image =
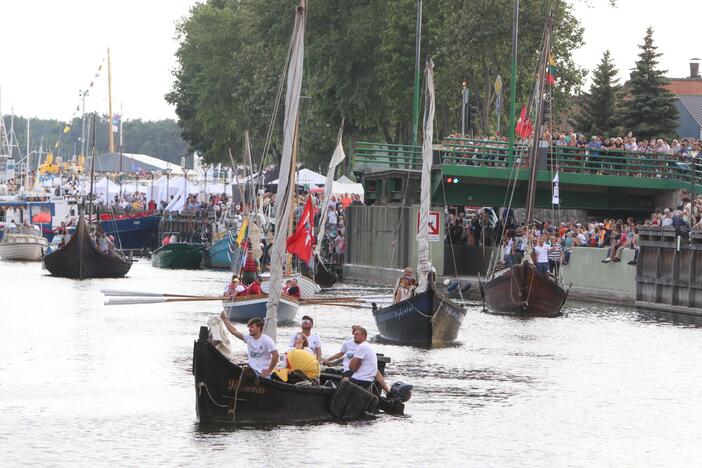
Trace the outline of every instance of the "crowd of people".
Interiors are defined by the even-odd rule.
[[[622,261],[622,253],[628,249],[633,251],[633,259],[628,263],[636,265],[639,248],[639,226],[674,228],[677,234],[683,235],[692,230],[702,230],[702,197],[693,198],[686,194],[675,208],[656,209],[647,219],[637,220],[633,217],[594,219],[579,221],[552,223],[548,220],[536,222],[534,232],[528,233],[523,225],[515,221],[514,213],[507,209],[500,209],[498,217],[491,208],[473,209],[466,207],[450,207],[447,211],[446,244],[500,246],[499,260],[506,266],[511,266],[521,261],[526,251],[528,242],[532,245],[535,263],[541,271],[557,274],[561,266],[568,264],[574,247],[603,248],[603,263],[614,263]]]
[[[685,138],[668,140],[662,137],[646,139],[637,138],[631,132],[624,136],[610,137],[594,135],[587,139],[585,135],[572,132],[557,132],[552,135],[547,131],[541,136],[552,156],[557,155],[559,169],[565,172],[578,169],[596,173],[607,171],[617,173],[631,173],[636,176],[646,175],[660,177],[667,173],[683,173],[689,169],[689,164],[694,162],[702,149],[702,140],[694,138]],[[443,163],[452,164],[504,167],[508,166],[508,139],[504,136],[482,136],[464,139],[460,134],[453,134],[443,141],[444,150]],[[525,166],[529,163],[524,156],[523,151],[518,150],[515,161],[518,166]],[[529,140],[523,139],[517,142],[517,149],[523,149],[528,145]],[[642,159],[650,159],[644,167],[640,165]]]

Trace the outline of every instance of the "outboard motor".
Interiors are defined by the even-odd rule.
[[[413,385],[399,381],[394,383],[391,387],[389,397],[395,397],[400,399],[403,403],[409,400],[412,395]]]

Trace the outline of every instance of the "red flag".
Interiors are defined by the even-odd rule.
[[[526,106],[523,106],[520,113],[520,116],[515,127],[515,132],[519,135],[521,136],[522,134],[524,122],[526,119]]]
[[[520,135],[523,139],[527,138],[534,132],[533,123],[527,118],[525,122],[523,123],[522,128]]]
[[[286,243],[287,251],[298,256],[303,261],[308,262],[312,255],[313,247],[313,241],[314,223],[312,202],[309,196],[299,220],[294,234],[287,238]]]

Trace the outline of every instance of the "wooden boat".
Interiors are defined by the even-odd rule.
[[[15,228],[10,228],[6,226],[2,232],[2,237],[0,241],[0,259],[5,260],[34,261],[40,261],[48,249],[48,241],[42,234],[41,230],[35,227],[28,227],[24,226]]]
[[[554,276],[537,272],[535,265],[531,262],[530,253],[526,253],[521,263],[505,269],[498,270],[492,269],[488,271],[487,279],[479,285],[487,313],[506,315],[554,317],[561,315],[561,309],[567,298],[567,293]],[[543,102],[545,73],[550,47],[551,17],[547,21],[544,37],[544,47],[541,55],[537,77],[536,122],[543,122],[544,107]],[[527,233],[535,229],[532,222],[536,195],[537,142],[533,141],[529,149],[530,174],[527,192],[526,209]],[[540,124],[535,129],[536,135],[541,135]]]
[[[465,310],[442,294],[431,289],[404,301],[382,308],[378,308],[374,305],[373,314],[380,336],[384,340],[399,344],[421,346],[439,346],[452,343],[457,338],[458,332],[466,314]]]
[[[444,295],[436,291],[433,284],[435,276],[429,257],[428,229],[429,221],[428,214],[430,206],[430,185],[432,158],[432,147],[434,112],[435,107],[433,79],[433,65],[429,59],[425,69],[425,100],[424,133],[422,153],[422,165],[418,244],[418,261],[419,283],[416,295],[398,303],[382,308],[373,307],[373,315],[380,334],[381,338],[398,344],[422,346],[439,346],[449,344],[455,340],[465,315],[465,310]]]
[[[110,214],[102,213],[98,217],[101,226],[107,235],[112,234],[119,243],[118,248],[126,250],[141,250],[147,247],[151,247],[156,239],[159,224],[162,216],[153,212],[144,212],[133,214],[125,215],[114,217]]]
[[[229,320],[233,322],[247,323],[252,318],[266,318],[266,306],[268,299],[268,294],[263,294],[239,296],[223,301],[223,307],[228,316]],[[293,322],[299,308],[298,300],[294,297],[283,294],[280,299],[277,311],[277,320],[279,324]]]
[[[152,253],[152,266],[160,268],[183,269],[200,269],[204,253],[204,245],[195,243],[181,242],[172,242],[166,245],[163,245]]]
[[[75,231],[65,245],[59,249],[48,254],[44,258],[44,264],[47,270],[54,276],[77,279],[100,278],[117,278],[124,277],[131,268],[132,262],[117,253],[104,253],[96,246],[91,238],[88,226],[81,212]]]
[[[539,317],[555,317],[561,315],[561,309],[567,298],[567,293],[550,274],[546,275],[539,273],[531,262],[524,262],[496,274],[492,280],[481,284],[481,294],[489,312],[500,315],[530,316]]]
[[[326,265],[322,260],[317,260],[316,265],[316,271],[314,277],[314,281],[322,288],[330,288],[334,286],[338,280],[338,274],[333,270],[331,265]]]
[[[199,339],[194,343],[192,371],[195,379],[197,416],[200,423],[220,423],[242,425],[293,424],[364,419],[371,417],[371,413],[381,410],[389,414],[403,414],[404,406],[400,400],[381,398],[347,381],[341,381],[341,374],[337,372],[322,372],[319,385],[306,381],[304,386],[257,377],[247,366],[238,364],[222,351],[221,345],[211,339],[210,329],[203,326],[200,330]],[[378,354],[378,369],[383,374],[390,359]]]
[[[322,290],[316,282],[300,273],[294,273],[296,274],[282,276],[281,287],[285,285],[286,281],[290,279],[296,279],[301,293],[301,298],[305,299],[309,299],[313,298],[315,294]],[[263,292],[268,293],[270,289],[270,281],[264,281],[261,286]]]
[[[206,268],[225,269],[230,268],[231,261],[230,254],[230,242],[229,235],[226,235],[225,237],[211,244],[205,249],[204,258],[204,264]]]

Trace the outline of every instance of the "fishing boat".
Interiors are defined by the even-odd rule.
[[[104,252],[100,250],[93,239],[88,225],[83,214],[81,212],[75,231],[68,241],[60,248],[44,256],[44,264],[47,270],[54,276],[76,279],[103,278],[117,278],[124,277],[130,270],[132,263],[117,252]]]
[[[48,241],[42,234],[41,230],[34,226],[29,226],[11,227],[6,224],[0,233],[0,259],[5,260],[40,261],[48,248]]]
[[[159,268],[180,269],[200,269],[204,254],[205,246],[199,243],[185,242],[180,242],[178,233],[164,233],[168,236],[175,236],[170,242],[153,251],[151,255],[152,265]]]
[[[434,289],[435,274],[429,258],[428,224],[429,220],[433,128],[435,107],[433,77],[433,65],[429,59],[425,69],[425,104],[421,183],[419,231],[418,238],[418,264],[419,282],[414,296],[383,308],[373,305],[373,315],[381,338],[396,344],[422,346],[440,346],[450,344],[457,338],[459,330],[466,313],[462,307]]]
[[[152,211],[146,211],[144,212],[120,215],[115,215],[104,213],[99,215],[99,223],[101,227],[107,235],[112,235],[116,238],[119,248],[123,250],[142,250],[146,247],[151,246],[156,239],[159,224],[161,219],[161,215]]]
[[[545,274],[537,271],[531,257],[532,245],[528,243],[522,262],[510,267],[501,267],[493,265],[488,271],[487,277],[480,285],[481,293],[487,312],[502,315],[511,315],[529,317],[556,317],[561,315],[561,309],[567,298],[568,292],[560,285],[557,277],[549,273]],[[544,112],[545,75],[550,51],[552,18],[549,16],[544,33],[544,46],[540,57],[536,88],[536,135],[543,134],[540,130]],[[529,148],[530,174],[527,191],[526,210],[526,225],[528,234],[534,231],[533,217],[536,187],[538,138],[534,138]]]
[[[230,240],[228,235],[225,237],[218,240],[206,247],[204,255],[204,264],[206,268],[223,269],[230,268],[231,259],[230,258]]]
[[[268,294],[262,293],[263,294],[238,296],[223,301],[223,307],[228,316],[229,320],[233,322],[246,323],[253,318],[262,318],[266,316],[266,307],[268,299]],[[299,301],[294,297],[283,294],[280,299],[277,312],[277,318],[278,324],[290,323],[294,321],[296,315],[299,307]]]

